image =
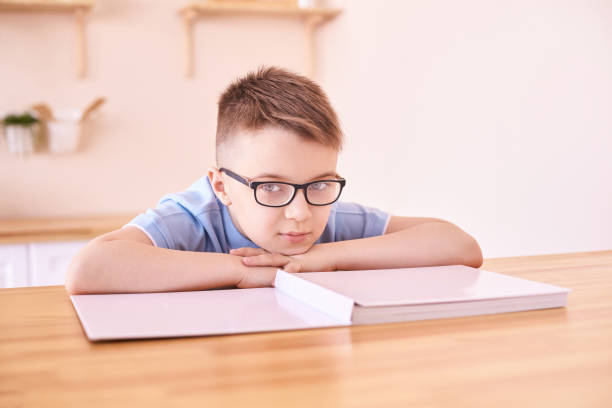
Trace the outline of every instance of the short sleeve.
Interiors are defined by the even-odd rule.
[[[225,252],[229,250],[222,217],[221,204],[214,194],[207,177],[203,176],[195,182],[186,190],[164,196],[154,209],[149,209],[132,220],[126,226],[134,226],[145,233],[157,247],[179,250],[199,252]]]
[[[319,241],[322,242],[333,242],[364,238],[382,235],[385,233],[390,217],[388,213],[378,209],[369,207],[354,203],[345,203],[339,202],[334,204],[331,211],[327,226]]]
[[[134,226],[138,228],[148,235],[156,247],[171,249],[192,251],[201,250],[206,247],[206,231],[193,214],[176,202],[172,201],[166,201],[161,203],[154,209],[150,209],[134,218],[125,226]]]

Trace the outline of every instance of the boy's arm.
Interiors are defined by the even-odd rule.
[[[475,267],[482,265],[482,252],[476,240],[456,226],[446,221],[433,218],[416,218],[392,216],[385,234],[380,236],[314,245],[310,250],[303,254],[286,257],[279,254],[258,254],[254,251],[243,249],[231,253],[244,256],[243,263],[250,266],[279,266],[291,271],[314,271],[337,270],[382,269],[459,264]]]
[[[443,220],[431,218],[416,218],[392,216],[385,234],[380,236],[326,244],[322,244],[320,256],[324,259],[332,259],[337,270],[368,269],[395,268],[448,265],[459,264],[475,267],[480,267],[482,263],[482,253],[480,247],[475,239],[455,225]]]
[[[182,251],[155,247],[145,233],[135,227],[128,227],[101,236],[91,241],[76,255],[68,269],[66,280],[67,291],[71,294],[100,293],[126,293],[199,290],[237,286],[245,287],[271,286],[277,268],[269,267],[248,268],[240,262],[240,257],[226,254]]]

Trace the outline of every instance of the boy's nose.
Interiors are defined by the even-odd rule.
[[[310,207],[305,198],[304,192],[301,189],[296,192],[296,195],[290,204],[285,207],[285,216],[290,219],[294,219],[299,222],[303,221],[311,217]]]

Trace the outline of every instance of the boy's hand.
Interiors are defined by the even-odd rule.
[[[241,256],[244,265],[254,267],[277,267],[291,273],[300,272],[302,268],[301,264],[290,257],[285,255],[270,253],[260,248],[244,247],[230,250],[230,255]]]
[[[323,253],[319,245],[315,245],[309,250],[302,254],[289,256],[276,253],[270,253],[260,248],[245,247],[231,250],[229,254],[242,257],[243,265],[254,267],[276,267],[290,273],[320,271],[331,271],[336,270],[335,265],[324,260]]]
[[[260,268],[245,268],[246,270],[243,275],[241,280],[235,284],[237,288],[251,288],[268,287],[272,287],[273,285],[277,270],[277,268],[268,267]]]

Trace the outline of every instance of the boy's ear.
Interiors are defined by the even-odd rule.
[[[222,177],[222,173],[215,167],[208,168],[208,177],[211,185],[214,192],[217,197],[224,205],[229,206],[231,205],[231,201],[225,190],[225,185]]]

